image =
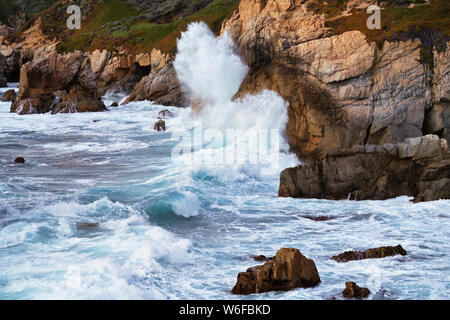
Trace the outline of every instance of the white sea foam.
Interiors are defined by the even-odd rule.
[[[284,135],[287,122],[287,104],[279,95],[272,91],[264,90],[255,95],[248,95],[232,102],[233,98],[249,69],[235,52],[233,42],[227,33],[217,39],[203,22],[190,24],[178,42],[178,51],[174,65],[181,83],[186,87],[192,96],[202,101],[203,107],[199,117],[194,120],[194,144],[195,150],[193,154],[177,152],[175,162],[192,170],[204,167],[221,175],[226,180],[241,179],[242,175],[259,176],[263,174],[278,175],[283,168],[279,165],[294,165],[298,163],[296,157],[287,153],[288,147]],[[180,145],[180,149],[185,150],[186,144],[192,145],[189,135],[184,145]],[[237,130],[233,140],[228,139],[231,130]],[[198,140],[197,131],[201,131],[201,136]],[[236,160],[229,162],[230,155]],[[185,119],[191,123],[193,119]]]

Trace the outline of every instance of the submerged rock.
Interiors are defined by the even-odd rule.
[[[117,102],[113,102],[111,105],[111,107],[118,107],[119,106]]]
[[[85,222],[77,222],[76,224],[76,228],[80,230],[86,231],[99,228],[100,226],[100,224],[99,223]]]
[[[232,291],[233,294],[244,294],[261,293],[271,291],[284,291],[291,290],[295,288],[302,288],[313,287],[320,283],[320,278],[317,270],[314,261],[303,256],[298,249],[290,248],[281,248],[277,253],[273,260],[269,260],[263,265],[252,267],[245,272],[238,273],[237,281]]]
[[[16,98],[16,93],[14,89],[10,89],[3,94],[1,102],[15,102]]]
[[[14,162],[19,164],[23,164],[25,163],[25,159],[22,157],[17,157]]]
[[[390,256],[401,255],[407,255],[407,253],[401,245],[395,246],[389,246],[369,249],[365,251],[347,251],[338,255],[332,257],[331,259],[340,262],[345,262],[357,260],[377,258],[382,258]]]
[[[155,123],[154,128],[154,130],[159,131],[166,131],[166,127],[165,122],[164,120],[159,120]]]
[[[355,282],[347,282],[345,283],[346,287],[343,291],[343,296],[346,298],[359,298],[359,299],[367,297],[371,292],[368,288],[362,288],[358,286]]]

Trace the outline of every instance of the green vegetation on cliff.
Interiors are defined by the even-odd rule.
[[[420,38],[420,32],[433,31],[440,33],[446,37],[450,37],[450,1],[446,0],[431,0],[428,5],[421,0],[403,1],[395,0],[383,1],[386,6],[382,11],[381,18],[382,28],[371,30],[367,28],[366,22],[369,16],[364,10],[353,10],[351,15],[339,17],[338,11],[343,9],[341,0],[329,1],[336,6],[322,8],[326,13],[330,13],[328,16],[327,26],[333,28],[338,35],[351,30],[358,30],[365,34],[370,41],[376,41],[380,46],[386,40],[404,40],[406,36],[410,38]],[[405,6],[405,4],[415,4],[414,7]],[[403,7],[398,5],[403,3]]]
[[[240,0],[196,0],[192,1],[182,0],[161,0],[153,2],[132,0],[100,0],[90,2],[82,7],[82,30],[66,31],[65,24],[61,26],[61,15],[67,19],[68,15],[64,11],[67,5],[62,1],[43,13],[42,26],[45,33],[62,41],[58,48],[62,52],[68,52],[76,50],[90,51],[98,48],[103,49],[115,50],[123,48],[130,52],[146,52],[156,47],[165,52],[174,53],[176,49],[176,40],[191,21],[205,21],[215,33],[219,32],[222,21],[237,8]]]

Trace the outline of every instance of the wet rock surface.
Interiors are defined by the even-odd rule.
[[[261,293],[271,291],[284,291],[291,290],[295,288],[301,288],[314,287],[320,283],[320,278],[316,267],[314,261],[303,256],[298,249],[290,248],[281,248],[277,253],[273,260],[268,260],[265,264],[249,268],[246,272],[241,272],[238,274],[237,281],[232,291],[233,294],[244,294]]]
[[[342,295],[346,298],[355,298],[360,299],[365,298],[370,295],[371,291],[367,288],[362,288],[358,286],[355,282],[346,282],[345,284],[346,288],[344,289]]]
[[[1,101],[4,102],[15,102],[16,98],[16,93],[14,89],[11,89],[7,91],[3,94]]]
[[[22,157],[18,157],[13,161],[18,164],[23,164],[25,163],[25,159]]]
[[[364,251],[347,251],[338,255],[332,257],[331,259],[341,263],[350,261],[366,259],[382,258],[392,256],[399,255],[403,256],[407,254],[406,250],[400,245],[395,246],[388,246],[376,248],[369,249]]]
[[[166,125],[164,120],[158,120],[154,125],[154,130],[159,131],[166,131]]]
[[[426,135],[428,136],[407,139],[401,143],[397,144],[354,146],[350,149],[338,151],[318,161],[310,161],[301,166],[284,170],[281,174],[280,178],[279,197],[311,197],[315,198],[361,200],[372,199],[382,200],[403,195],[416,197],[416,201],[450,199],[450,154],[448,148],[447,141],[435,135]]]
[[[55,52],[51,52],[45,55],[40,56],[22,66],[19,87],[19,94],[16,100],[11,107],[11,111],[20,114],[45,113],[50,111],[54,114],[59,113],[86,112],[102,111],[106,109],[102,101],[90,63],[87,55],[80,52],[76,52],[62,55]]]

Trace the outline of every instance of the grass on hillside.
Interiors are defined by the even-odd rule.
[[[62,52],[68,52],[76,50],[89,51],[96,49],[102,49],[115,50],[121,46],[131,52],[148,52],[155,47],[167,53],[176,53],[176,40],[186,28],[189,23],[195,21],[205,21],[216,34],[220,31],[221,22],[237,8],[240,0],[216,0],[193,14],[185,17],[181,16],[177,18],[179,8],[175,7],[174,11],[164,13],[164,19],[169,19],[173,14],[172,21],[165,23],[156,23],[154,19],[147,19],[139,15],[140,11],[122,0],[107,0],[97,4],[89,15],[87,21],[83,21],[82,29],[72,34],[62,41],[58,48]],[[184,10],[194,10],[190,7]],[[205,3],[199,0],[198,4]]]

